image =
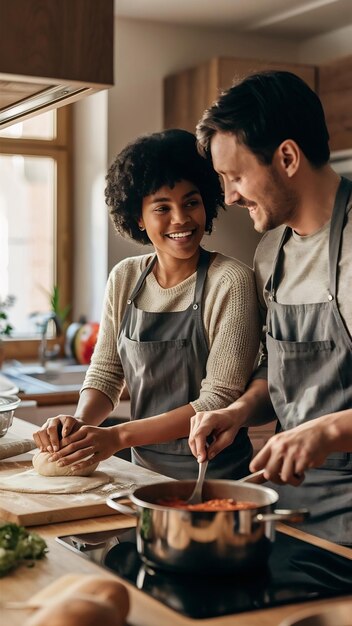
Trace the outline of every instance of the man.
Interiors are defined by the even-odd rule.
[[[212,433],[214,440],[207,450],[210,459],[232,442],[240,427],[263,424],[277,415],[279,434],[272,438],[251,464],[252,471],[265,467],[265,477],[279,483],[280,507],[308,507],[312,516],[304,528],[325,538],[347,545],[352,544],[352,451],[352,195],[352,183],[339,177],[329,165],[328,133],[321,103],[317,96],[299,77],[287,72],[266,72],[250,76],[221,95],[219,99],[203,116],[197,128],[199,148],[212,162],[222,181],[227,204],[247,208],[256,230],[265,233],[257,249],[254,262],[259,303],[266,323],[266,341],[259,365],[245,394],[226,409],[198,414],[191,419],[190,448],[199,461],[205,459],[205,439]]]

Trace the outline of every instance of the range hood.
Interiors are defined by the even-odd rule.
[[[113,0],[30,0],[0,0],[0,129],[47,110],[73,102],[85,96],[107,88],[113,85],[113,33],[114,27]]]
[[[0,128],[4,128],[34,115],[59,106],[70,103],[94,91],[92,88],[79,86],[75,87],[71,85],[54,85],[44,88],[40,87],[39,91],[25,98],[18,101],[16,100],[8,106],[0,108]],[[0,82],[0,90],[1,88],[1,80]]]

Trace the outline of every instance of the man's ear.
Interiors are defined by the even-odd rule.
[[[291,178],[297,171],[299,167],[301,158],[300,148],[296,142],[288,139],[282,142],[278,147],[275,153],[275,155],[278,164],[287,177]]]

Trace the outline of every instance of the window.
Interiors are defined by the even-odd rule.
[[[71,260],[73,225],[72,212],[72,184],[70,176],[72,159],[71,148],[71,106],[67,106],[41,114],[0,131],[0,298],[4,299],[8,295],[15,296],[15,302],[9,312],[9,320],[14,329],[11,339],[6,342],[6,355],[11,357],[36,356],[37,341],[29,341],[36,336],[36,327],[31,313],[50,311],[50,296],[55,285],[59,286],[61,308],[72,302],[72,277]]]

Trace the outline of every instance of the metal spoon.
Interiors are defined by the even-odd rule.
[[[199,463],[199,471],[197,481],[194,489],[191,495],[187,501],[187,504],[198,504],[202,502],[202,492],[204,479],[208,464],[208,459],[203,462]]]
[[[261,470],[255,472],[248,475],[236,481],[238,483],[247,482],[249,483],[260,484],[267,481],[264,477],[264,473],[265,469],[261,469]]]
[[[187,501],[187,504],[198,504],[202,502],[202,491],[204,479],[208,464],[208,460],[205,461],[199,464],[199,471],[197,481],[194,489],[190,497]],[[246,482],[258,484],[265,482],[264,473],[264,469],[248,475],[236,481],[238,483]]]
[[[262,469],[257,471],[237,480],[236,482],[241,482],[239,483],[245,482],[257,484],[261,484],[265,482],[267,482],[267,480],[264,476],[265,468]],[[300,479],[302,479],[302,474],[294,474],[295,478]]]

